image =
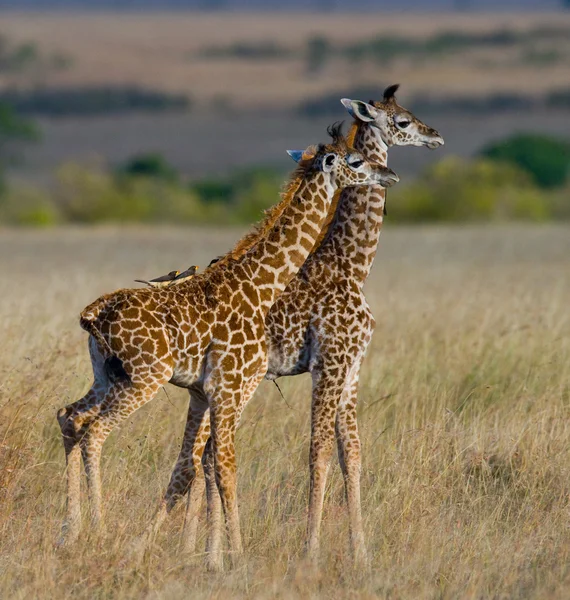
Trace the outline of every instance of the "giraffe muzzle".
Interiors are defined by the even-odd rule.
[[[381,185],[386,188],[390,187],[399,182],[399,176],[395,172],[390,169],[384,169],[376,173],[376,178],[378,182]]]
[[[438,136],[433,138],[429,140],[428,140],[426,144],[429,149],[435,149],[440,147],[444,145],[444,140],[441,136],[437,135]]]

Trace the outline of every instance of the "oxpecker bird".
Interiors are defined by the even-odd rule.
[[[181,273],[177,270],[169,272],[168,274],[149,280],[135,280],[135,282],[143,283],[151,287],[164,287],[168,285],[174,281],[174,279]]]

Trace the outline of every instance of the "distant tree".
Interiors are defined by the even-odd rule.
[[[534,134],[518,134],[499,142],[490,145],[483,149],[482,155],[488,158],[516,165],[530,174],[539,186],[549,188],[563,185],[570,177],[570,142],[547,136]]]
[[[35,124],[30,120],[19,117],[15,112],[10,105],[0,102],[0,193],[2,193],[3,188],[5,165],[8,160],[8,145],[16,141],[33,141],[39,139],[39,131]]]
[[[179,180],[179,175],[175,168],[171,166],[161,154],[155,153],[144,154],[136,155],[121,166],[116,171],[118,175],[122,175],[138,177],[144,177],[163,180],[164,181],[175,182]]]

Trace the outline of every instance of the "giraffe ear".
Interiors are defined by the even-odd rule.
[[[296,162],[299,163],[303,158],[304,151],[300,150],[287,150],[287,154]]]
[[[378,112],[376,108],[370,104],[357,100],[352,100],[344,97],[341,102],[351,116],[365,122],[370,122],[375,120],[378,114]]]
[[[329,173],[333,170],[335,163],[336,159],[336,155],[333,153],[328,153],[323,157],[322,164],[322,170],[327,173]]]
[[[312,145],[308,147],[303,151],[299,150],[287,150],[287,152],[292,159],[299,163],[302,161],[310,160],[316,156],[318,149],[316,146]]]
[[[395,99],[395,94],[398,89],[399,89],[400,85],[401,84],[395,84],[388,87],[384,90],[383,98],[385,102],[394,101]]]

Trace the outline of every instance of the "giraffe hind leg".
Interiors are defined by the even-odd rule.
[[[195,551],[196,536],[198,521],[198,514],[204,489],[203,477],[200,471],[201,456],[210,431],[207,399],[200,387],[193,386],[190,390],[190,401],[182,445],[165,494],[152,520],[143,533],[135,540],[129,553],[136,559],[140,559],[155,537],[164,521],[186,493],[189,496],[184,525],[184,550],[191,553]]]
[[[363,529],[361,509],[360,488],[361,462],[361,449],[356,417],[356,404],[339,408],[336,423],[336,432],[339,460],[344,479],[346,500],[348,506],[351,547],[354,561],[358,565],[365,565],[367,561],[367,554]]]
[[[123,380],[129,382],[131,381],[129,375],[124,368],[122,360],[116,356],[112,355],[106,359],[104,364],[106,373],[109,380],[115,382]]]
[[[320,530],[321,526],[325,491],[335,438],[334,432],[337,408],[340,401],[344,382],[344,369],[330,369],[322,363],[317,369],[313,370],[313,390],[311,412],[311,434],[309,464],[310,470],[310,480],[309,505],[306,544],[306,551],[309,559],[314,560],[318,559],[320,546]]]
[[[101,529],[103,517],[100,466],[101,451],[104,443],[113,429],[143,405],[152,400],[162,385],[167,382],[170,377],[170,373],[166,373],[162,376],[157,376],[153,383],[135,385],[124,381],[110,385],[95,415],[89,415],[83,426],[80,442],[81,452],[86,473],[88,492],[90,502],[92,525]],[[78,417],[85,419],[85,414]]]
[[[66,515],[62,524],[61,533],[56,545],[60,546],[71,545],[78,539],[81,528],[80,484],[81,476],[81,453],[79,443],[79,435],[78,424],[74,419],[76,407],[92,407],[98,403],[98,395],[94,384],[87,394],[80,400],[73,404],[59,410],[57,414],[57,419],[61,430],[66,459],[66,475],[67,483],[66,506]]]

